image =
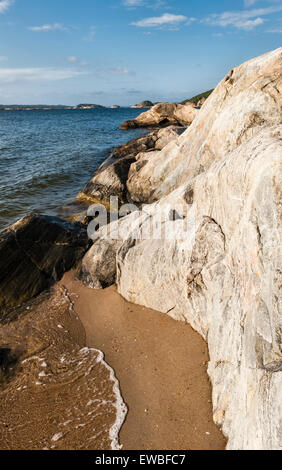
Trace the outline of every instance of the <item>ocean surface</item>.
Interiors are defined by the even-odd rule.
[[[82,207],[74,202],[76,194],[81,190],[97,168],[109,154],[113,147],[124,143],[131,139],[145,134],[145,130],[138,130],[120,131],[119,126],[124,120],[135,119],[143,110],[127,108],[113,109],[29,111],[0,111],[0,230],[32,211],[64,217],[70,216],[81,211]]]

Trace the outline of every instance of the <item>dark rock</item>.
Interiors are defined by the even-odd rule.
[[[129,121],[125,121],[120,125],[120,129],[122,130],[135,129],[140,127],[139,123],[135,120],[127,120]]]
[[[17,358],[16,353],[12,352],[10,348],[0,348],[0,386],[2,386],[9,378],[11,374],[17,363]]]
[[[121,243],[119,240],[106,240],[100,239],[94,243],[91,249],[87,253],[83,259],[79,275],[79,279],[87,286],[94,289],[103,289],[114,284],[116,276],[116,252]]]
[[[184,128],[172,126],[168,128],[156,130],[144,136],[134,139],[123,145],[115,148],[111,155],[98,169],[92,178],[78,195],[77,199],[87,201],[91,203],[101,202],[107,207],[111,196],[117,196],[120,203],[130,202],[131,200],[128,194],[127,181],[131,166],[136,162],[138,155],[152,151],[161,149],[169,142],[176,139],[183,132]]]
[[[158,132],[149,133],[151,134],[134,139],[123,145],[116,147],[110,156],[98,169],[92,178],[78,195],[77,198],[81,200],[88,200],[95,203],[99,201],[107,204],[109,202],[110,196],[118,196],[120,202],[126,202],[126,183],[131,164],[137,160],[135,158],[138,153],[147,151],[153,149],[158,139]]]
[[[158,131],[155,131],[144,136],[131,140],[125,144],[115,148],[112,154],[112,158],[116,159],[134,154],[136,156],[138,153],[147,151],[148,150],[153,149],[158,138]]]
[[[54,217],[33,214],[25,217],[0,233],[0,316],[4,315],[11,308],[31,299],[60,279],[65,272],[75,266],[85,253],[89,245],[86,228],[80,224],[73,224]]]
[[[0,348],[0,369],[4,371],[7,366],[7,365],[11,363],[12,358],[11,357],[11,350],[8,348]]]

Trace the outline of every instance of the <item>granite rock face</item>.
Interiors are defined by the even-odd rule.
[[[187,231],[181,239],[156,240],[149,237],[145,240],[125,241],[117,253],[117,282],[119,291],[127,300],[167,313],[176,319],[188,322],[208,340],[210,354],[209,373],[213,386],[214,418],[229,439],[228,447],[234,449],[281,448],[281,393],[282,388],[281,299],[282,278],[281,227],[281,190],[282,168],[281,154],[282,128],[275,127],[264,130],[234,151],[225,159],[212,165],[208,171],[195,178],[191,186],[176,190],[151,208],[151,217],[142,223],[140,230],[150,233],[150,228],[165,203],[175,207],[182,204],[185,209],[185,201],[192,202],[188,214],[178,212],[180,218],[174,221],[167,219],[165,223],[177,234],[179,226],[181,234],[184,217],[189,221]],[[119,223],[125,224],[126,219]]]
[[[263,128],[280,123],[281,119],[281,58],[278,50],[244,64],[231,71],[221,82],[202,107],[197,118],[185,132],[175,141],[166,146],[159,155],[153,155],[141,166],[133,168],[129,175],[130,184],[131,188],[137,187],[138,199],[153,202],[168,194],[177,187],[187,182],[198,174],[206,171],[213,162],[219,160],[256,134]]]
[[[214,420],[222,429],[228,440],[228,449],[281,449],[282,423],[282,254],[281,250],[282,194],[282,129],[281,121],[282,65],[282,49],[278,49],[241,65],[227,75],[206,102],[195,121],[176,141],[165,146],[161,151],[150,156],[139,169],[135,168],[128,181],[132,188],[136,185],[138,199],[151,201],[141,210],[113,223],[102,235],[104,245],[113,243],[114,232],[116,255],[116,282],[120,293],[128,300],[166,313],[175,319],[189,322],[208,342],[210,357],[208,371],[213,387]]]
[[[72,268],[84,255],[89,245],[86,228],[79,224],[73,224],[54,217],[39,215],[31,215],[23,218],[0,233],[0,317],[4,315],[9,308],[16,306],[34,297],[61,278],[64,272]]]
[[[193,104],[188,102],[185,105],[173,103],[160,103],[153,106],[150,110],[140,114],[137,118],[133,120],[127,121],[121,124],[120,129],[130,129],[142,127],[146,128],[161,127],[166,127],[172,125],[181,125],[186,126],[190,125],[197,115],[199,111]]]

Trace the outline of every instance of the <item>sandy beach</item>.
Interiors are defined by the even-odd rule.
[[[120,442],[125,450],[137,449],[146,450],[155,449],[160,450],[171,449],[175,450],[188,449],[225,449],[226,442],[222,434],[213,422],[212,416],[211,387],[206,370],[209,357],[206,343],[188,324],[177,322],[165,315],[127,302],[118,294],[115,287],[102,290],[94,290],[87,288],[80,282],[75,280],[74,272],[66,274],[60,283],[67,287],[75,309],[86,331],[86,342],[88,347],[94,347],[105,352],[105,359],[114,370],[119,381],[122,396],[128,408],[128,414],[120,434]]]

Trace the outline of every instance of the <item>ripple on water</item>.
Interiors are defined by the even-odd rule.
[[[71,202],[89,179],[95,170],[105,159],[113,147],[122,144],[131,139],[147,132],[143,130],[120,131],[119,126],[122,121],[135,118],[141,110],[122,108],[117,110],[105,109],[98,109],[83,111],[62,110],[42,111],[21,111],[1,112],[0,117],[0,230],[29,212],[35,211],[57,215],[60,207]]]

